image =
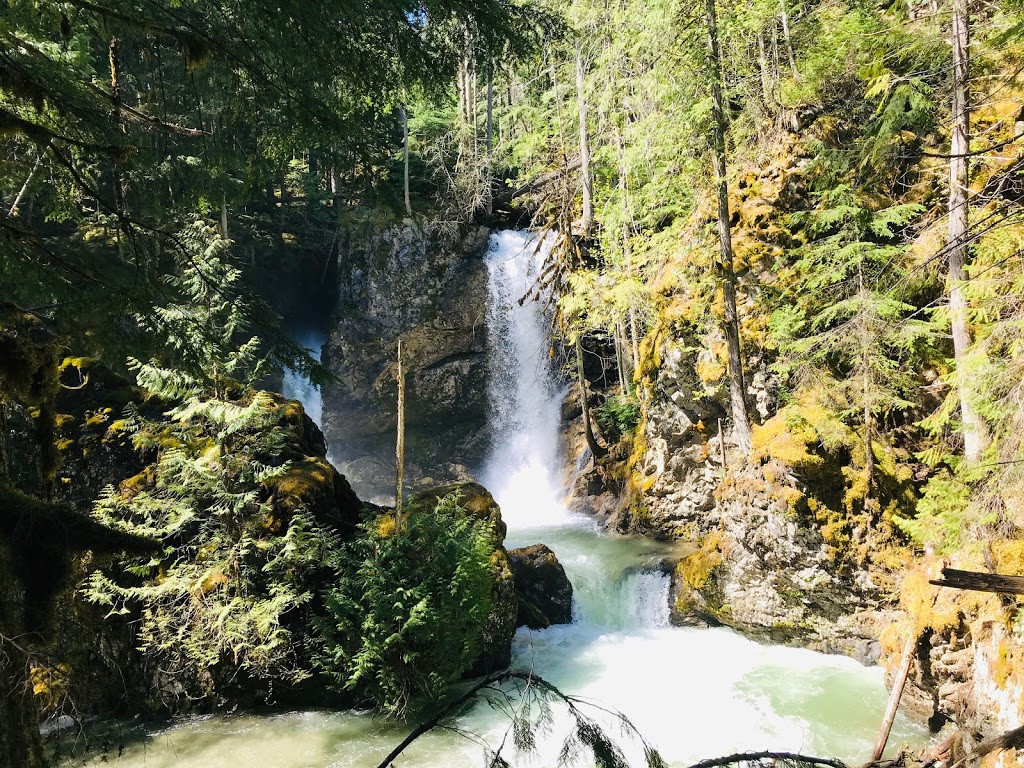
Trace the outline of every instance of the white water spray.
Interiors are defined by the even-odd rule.
[[[281,393],[284,397],[301,402],[306,413],[318,426],[322,426],[322,396],[319,386],[314,384],[300,372],[290,369],[285,369],[284,374]],[[307,331],[296,336],[295,341],[308,351],[313,358],[319,362],[322,358],[322,350],[325,343],[325,334],[318,331]]]
[[[521,527],[566,524],[568,515],[559,500],[562,494],[556,479],[559,462],[560,401],[564,393],[552,364],[549,326],[542,300],[536,300],[535,283],[551,246],[521,231],[503,231],[491,236],[487,257],[489,296],[487,316],[488,336],[488,387],[492,447],[480,478],[509,516],[506,522]]]

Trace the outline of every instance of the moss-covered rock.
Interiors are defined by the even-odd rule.
[[[492,611],[484,628],[483,650],[470,671],[470,675],[481,675],[507,667],[511,661],[511,642],[515,632],[518,601],[516,596],[514,576],[503,544],[506,532],[506,526],[501,517],[500,508],[489,491],[480,484],[471,482],[449,483],[420,493],[408,503],[409,514],[423,514],[431,511],[440,499],[450,496],[456,498],[458,507],[467,515],[487,523],[492,534],[494,550],[491,558],[494,576],[492,592]]]

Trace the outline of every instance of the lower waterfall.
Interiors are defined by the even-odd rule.
[[[573,695],[625,714],[673,766],[686,766],[702,759],[751,750],[793,751],[856,762],[868,759],[887,701],[881,668],[866,668],[848,658],[761,644],[725,629],[674,628],[668,624],[668,579],[658,567],[668,550],[665,544],[602,533],[592,519],[570,514],[562,503],[559,448],[560,401],[566,389],[553,365],[544,302],[518,301],[530,291],[546,247],[524,231],[493,233],[487,258],[490,275],[490,392],[493,414],[491,451],[479,474],[499,503],[508,529],[508,548],[541,542],[553,548],[574,586],[574,623],[536,631],[521,628],[514,639],[513,666],[533,671]],[[365,713],[312,711],[197,718],[143,737],[127,748],[115,765],[136,768],[231,768],[373,768],[414,725],[386,722]],[[417,740],[396,763],[404,768],[459,768],[485,765],[482,747],[452,730],[437,730]],[[456,721],[455,729],[482,737],[495,747],[508,735],[509,719],[498,709],[480,703]],[[568,724],[557,717],[551,734],[539,739],[539,757],[517,756],[510,744],[502,755],[513,765],[554,766]],[[286,396],[302,399],[314,420],[319,394],[297,377],[286,378]],[[927,731],[899,717],[889,744],[923,743]],[[612,717],[610,733],[620,732]],[[641,757],[627,746],[626,755]]]

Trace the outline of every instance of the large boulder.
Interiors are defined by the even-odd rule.
[[[572,623],[572,586],[563,567],[552,550],[543,543],[508,551],[508,559],[515,581],[515,590],[518,601],[516,625],[540,629],[556,624]]]
[[[458,482],[435,487],[416,496],[408,503],[413,514],[431,511],[440,499],[454,495],[460,508],[469,516],[488,523],[493,537],[494,550],[491,557],[494,579],[491,595],[492,609],[483,631],[483,649],[468,674],[472,676],[484,675],[506,668],[511,662],[511,644],[515,633],[518,602],[513,573],[503,544],[506,530],[499,507],[490,492],[480,484],[472,482]]]
[[[478,464],[485,450],[486,398],[486,333],[487,271],[483,259],[488,232],[484,227],[453,228],[435,224],[369,222],[349,225],[342,234],[338,258],[338,298],[323,362],[337,378],[323,387],[324,430],[336,461],[361,497],[389,504],[394,491],[397,359],[397,343],[401,340],[406,392],[406,478],[415,486],[465,479],[463,467]]]

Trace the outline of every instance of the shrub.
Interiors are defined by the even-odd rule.
[[[483,630],[492,606],[491,590],[493,578],[491,559],[494,547],[488,523],[469,517],[457,505],[456,495],[443,497],[432,512],[413,513],[398,526],[390,513],[362,525],[361,534],[343,548],[337,562],[338,585],[327,594],[327,613],[319,623],[324,646],[319,665],[336,680],[391,716],[403,716],[407,710],[436,700],[471,667],[482,649]]]
[[[641,414],[640,405],[636,398],[631,395],[618,395],[607,398],[602,405],[595,409],[595,417],[602,430],[609,439],[617,440],[633,431],[639,422]]]

